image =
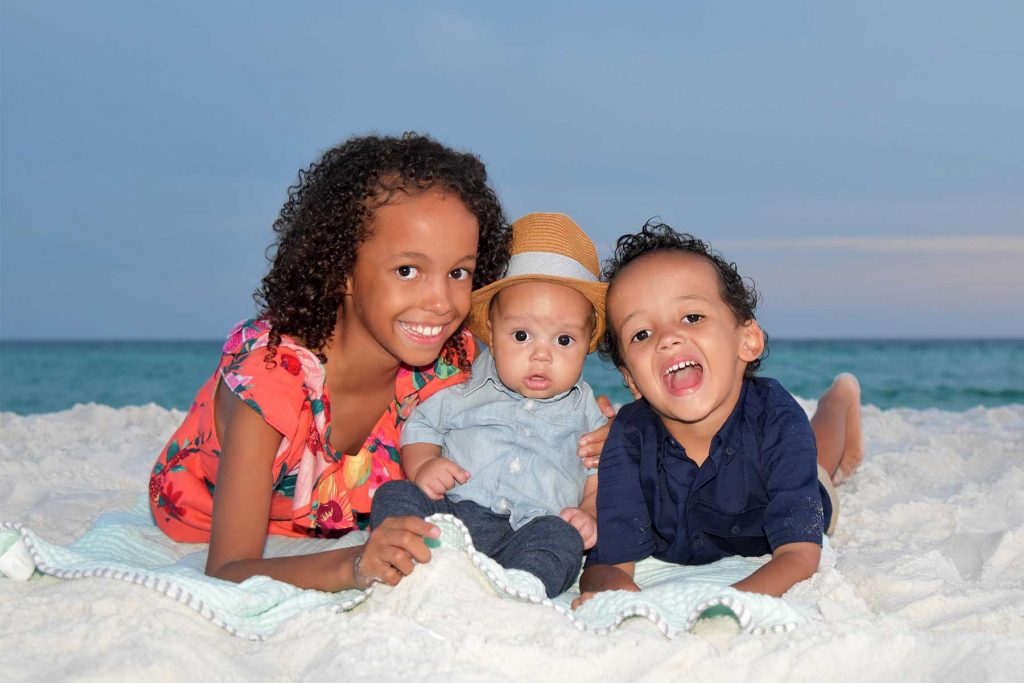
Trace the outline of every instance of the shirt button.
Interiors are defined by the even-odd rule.
[[[732,526],[731,529],[731,533],[735,534],[739,534],[741,530],[739,526]]]
[[[532,410],[534,407],[534,402],[531,400],[526,400],[523,404],[523,408],[528,411]]]
[[[533,434],[532,433],[529,429],[525,429],[523,430],[524,436],[529,437]]]
[[[509,464],[508,468],[510,473],[516,473],[520,471],[522,466],[521,460],[516,456]]]
[[[732,447],[727,447],[725,450],[726,454],[728,455],[732,455],[734,451]]]
[[[503,498],[498,501],[498,507],[502,512],[508,511],[508,506],[509,508],[508,501]]]

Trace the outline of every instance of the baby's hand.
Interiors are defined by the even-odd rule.
[[[434,500],[440,500],[446,492],[457,484],[462,484],[469,480],[470,473],[451,460],[443,457],[436,457],[423,464],[415,474],[414,483],[430,498]]]
[[[580,534],[583,540],[585,550],[592,548],[596,544],[597,538],[597,526],[596,519],[590,514],[579,508],[571,507],[561,510],[560,517],[573,526]]]

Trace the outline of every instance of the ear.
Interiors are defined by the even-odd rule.
[[[741,341],[738,356],[740,360],[749,363],[759,358],[764,350],[765,344],[764,334],[756,320],[751,320],[741,325]]]
[[[351,273],[346,276],[344,283],[344,286],[342,292],[343,296],[350,296],[353,291],[353,277]]]
[[[624,382],[636,401],[642,398],[642,396],[631,374],[625,366],[618,368],[623,377]]]

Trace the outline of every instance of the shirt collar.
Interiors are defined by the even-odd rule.
[[[729,416],[712,440],[709,458],[717,459],[730,457],[738,450],[736,444],[741,444],[744,421],[743,417],[745,405],[748,399],[748,381],[744,379],[737,402]],[[644,398],[637,401],[645,406],[643,413],[646,420],[655,427],[659,442],[663,444],[668,441],[675,442],[675,439],[663,422],[661,417]],[[679,444],[685,449],[686,444]]]
[[[583,394],[578,382],[567,390],[552,397],[541,399],[528,399],[504,385],[498,374],[493,356],[487,348],[482,348],[473,363],[471,377],[466,384],[465,396],[469,395],[489,384],[496,390],[515,400],[532,400],[539,403],[553,403],[561,400],[570,394],[574,394],[574,410],[579,407],[583,399]]]

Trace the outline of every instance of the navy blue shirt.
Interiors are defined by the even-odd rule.
[[[701,467],[691,460],[648,403],[642,399],[622,408],[615,418],[600,458],[597,503],[598,540],[586,563],[616,564],[650,557],[681,564],[706,564],[730,555],[760,556],[790,542],[822,543],[823,521],[831,512],[828,496],[819,488],[815,440],[806,413],[777,381],[765,377],[745,380],[737,405],[712,442],[709,455]]]

